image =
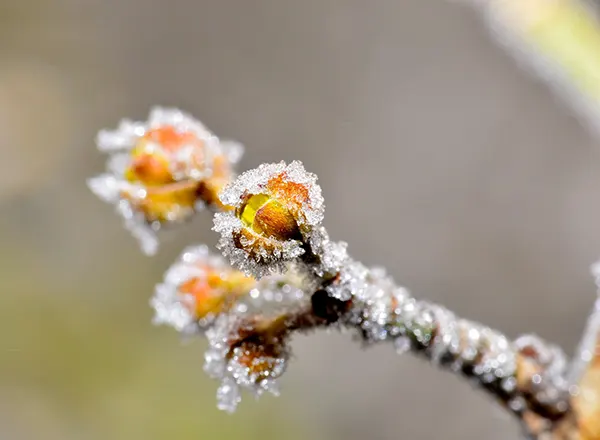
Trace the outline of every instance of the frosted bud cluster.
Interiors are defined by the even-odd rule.
[[[266,319],[270,316],[277,316],[282,311],[308,304],[308,298],[303,289],[304,277],[290,268],[285,274],[264,277],[258,281],[231,267],[222,256],[213,254],[203,245],[187,247],[179,258],[167,271],[162,282],[157,285],[150,303],[155,312],[154,323],[158,325],[168,325],[187,336],[203,333],[210,343],[205,356],[205,372],[221,382],[217,394],[219,408],[232,412],[241,399],[241,390],[246,389],[258,396],[266,391],[277,393],[276,378],[283,374],[290,352],[283,338],[272,338],[262,341],[258,336],[246,342],[243,338],[255,331],[260,337],[260,329],[253,329],[256,315]]]
[[[218,408],[232,413],[246,390],[258,397],[266,392],[278,394],[277,380],[285,371],[291,355],[289,341],[291,333],[336,325],[353,329],[366,344],[390,341],[398,353],[410,351],[468,378],[500,399],[513,413],[522,414],[540,407],[559,416],[569,409],[568,394],[594,355],[600,319],[600,300],[589,322],[591,336],[583,341],[568,379],[566,357],[559,348],[529,334],[510,342],[505,335],[481,324],[457,317],[444,307],[414,298],[405,288],[398,286],[383,268],[370,268],[348,256],[346,243],[332,241],[323,225],[324,201],[315,175],[306,171],[300,162],[264,164],[235,178],[232,167],[241,157],[242,146],[220,140],[198,121],[178,109],[153,108],[147,122],[122,121],[116,130],[102,130],[97,137],[98,148],[109,155],[106,173],[87,181],[94,194],[114,205],[146,253],[155,253],[158,244],[156,233],[163,226],[184,221],[205,205],[216,211],[213,229],[221,235],[218,246],[224,256],[213,256],[205,245],[187,247],[156,287],[150,303],[155,312],[154,323],[170,326],[184,335],[204,334],[208,340],[204,370],[220,382],[217,393]],[[600,262],[592,269],[600,285]]]

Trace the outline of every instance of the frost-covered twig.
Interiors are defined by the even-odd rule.
[[[100,147],[112,154],[108,173],[90,181],[91,189],[105,200],[115,203],[146,251],[156,249],[158,229],[186,220],[203,205],[214,211],[214,229],[222,235],[218,246],[231,265],[202,245],[187,248],[158,285],[151,303],[156,312],[155,323],[170,325],[187,336],[204,334],[209,342],[204,371],[220,381],[217,407],[232,412],[240,401],[242,388],[259,395],[265,392],[278,393],[277,380],[287,368],[290,357],[290,334],[327,327],[351,329],[367,345],[390,341],[398,352],[411,352],[468,380],[491,395],[520,420],[529,436],[541,439],[598,439],[593,430],[600,403],[600,380],[594,366],[600,362],[590,347],[597,343],[593,335],[585,339],[574,367],[568,372],[566,357],[559,348],[530,334],[512,341],[499,332],[477,323],[457,317],[445,307],[416,299],[379,268],[369,268],[349,257],[346,243],[332,241],[323,226],[324,202],[315,174],[307,173],[300,162],[264,164],[235,178],[232,167],[242,148],[237,144],[222,143],[200,123],[184,113],[171,109],[154,109],[148,123],[123,123],[119,130],[99,136]],[[595,335],[598,321],[594,314],[588,333]]]

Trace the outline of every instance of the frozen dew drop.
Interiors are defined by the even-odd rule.
[[[394,341],[394,345],[395,349],[398,354],[403,354],[409,351],[411,347],[411,342],[409,337],[405,336],[398,336]]]
[[[237,406],[241,400],[240,391],[238,386],[232,378],[226,376],[223,380],[217,391],[217,406],[219,410],[225,411],[229,413],[233,413],[236,410]]]

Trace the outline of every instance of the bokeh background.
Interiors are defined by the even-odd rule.
[[[321,333],[295,338],[295,360],[284,378],[281,398],[245,399],[235,416],[219,413],[214,403],[215,384],[202,373],[204,341],[183,344],[174,330],[152,327],[148,299],[161,275],[186,243],[216,243],[207,214],[179,230],[165,233],[161,253],[153,259],[143,256],[110,207],[95,199],[84,185],[85,178],[103,171],[103,159],[92,141],[98,128],[115,126],[120,117],[144,118],[152,104],[175,105],[193,113],[221,136],[238,139],[248,147],[242,170],[269,161],[300,159],[319,176],[327,202],[326,224],[333,238],[349,241],[351,254],[368,264],[381,264],[419,296],[442,302],[462,315],[504,330],[510,336],[533,331],[572,351],[595,295],[588,267],[600,254],[600,145],[574,119],[567,108],[495,46],[474,11],[443,0],[252,0],[1,0],[0,11],[0,440],[210,439],[505,439],[518,437],[518,425],[486,397],[458,379],[409,356],[396,356],[389,345],[364,351],[346,335]]]

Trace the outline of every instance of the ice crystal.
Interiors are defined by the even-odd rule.
[[[327,285],[326,291],[334,298],[344,301],[350,300],[353,296],[362,297],[367,289],[367,278],[369,271],[367,267],[360,263],[349,259],[341,269],[335,282],[328,286]]]
[[[134,122],[124,119],[115,130],[103,130],[99,132],[96,141],[99,150],[109,154],[106,173],[88,180],[89,187],[100,199],[117,206],[117,212],[125,219],[125,225],[139,241],[143,251],[148,254],[154,254],[158,246],[156,233],[163,225],[180,222],[188,219],[206,203],[214,203],[217,199],[215,192],[232,176],[231,166],[239,160],[243,150],[240,144],[233,142],[222,142],[201,123],[186,113],[176,109],[155,107],[151,111],[147,122]],[[202,187],[205,200],[198,193]]]
[[[249,293],[248,297],[243,300],[250,307],[262,312],[277,310],[291,306],[297,306],[307,301],[309,296],[305,291],[307,286],[304,279],[290,268],[285,274],[281,275],[280,274],[264,277],[257,282],[255,287]]]
[[[186,248],[176,263],[171,266],[165,274],[164,281],[156,286],[154,296],[151,298],[150,303],[155,312],[153,323],[158,325],[163,324],[169,325],[179,331],[196,329],[196,323],[192,309],[194,299],[190,295],[182,293],[179,289],[184,282],[188,281],[194,277],[203,275],[203,271],[200,266],[194,263],[203,261],[210,255],[207,246],[199,246]]]
[[[374,268],[369,271],[361,271],[360,274],[366,275],[364,279],[359,280],[354,284],[361,283],[360,288],[351,293],[355,299],[363,304],[362,311],[360,318],[360,324],[366,338],[373,341],[384,341],[388,336],[388,325],[390,321],[390,317],[392,313],[392,298],[391,293],[394,287],[393,281],[388,277],[382,268]]]
[[[125,226],[138,241],[143,252],[148,255],[154,255],[158,248],[158,241],[156,233],[160,227],[159,222],[147,222],[143,213],[136,208],[132,200],[138,201],[144,199],[146,195],[144,188],[140,185],[130,183],[120,179],[110,174],[104,174],[88,179],[87,183],[91,191],[104,201],[116,205],[116,211],[123,219]],[[129,198],[123,198],[123,194],[127,194]]]
[[[314,268],[316,275],[320,277],[327,277],[332,276],[340,272],[349,259],[347,252],[347,243],[343,242],[334,242],[330,240],[327,232],[324,227],[315,228],[310,238],[310,247],[313,254],[319,256],[320,260],[318,264]]]
[[[536,400],[546,405],[555,407],[559,410],[564,410],[567,403],[568,390],[570,384],[566,379],[565,375],[567,367],[567,358],[563,351],[557,346],[546,342],[537,336],[528,334],[521,336],[514,341],[514,345],[518,351],[524,356],[533,360],[542,367],[540,373],[532,376],[531,381],[531,386]]]
[[[275,164],[263,164],[256,169],[245,172],[223,190],[220,197],[222,203],[233,208],[235,212],[220,213],[214,216],[214,230],[222,234],[218,246],[234,266],[258,278],[270,274],[281,272],[289,261],[293,261],[305,252],[304,244],[310,241],[314,231],[320,224],[323,218],[324,208],[323,198],[314,174],[306,172],[300,162],[295,161],[287,165],[283,162]]]
[[[191,299],[181,295],[174,286],[165,283],[161,283],[156,286],[154,295],[151,300],[150,303],[155,311],[155,315],[152,322],[157,325],[163,324],[170,325],[178,331],[187,333],[195,331],[197,327],[190,305]]]

